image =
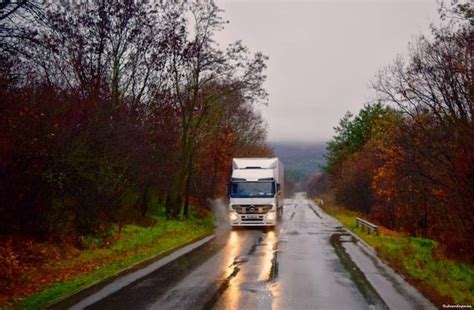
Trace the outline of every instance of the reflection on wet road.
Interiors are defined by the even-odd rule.
[[[333,219],[324,213],[317,205],[297,195],[294,199],[286,200],[284,218],[274,230],[251,228],[231,230],[226,224],[219,228],[214,239],[208,243],[182,256],[129,285],[89,306],[94,309],[389,309],[421,309],[433,307],[428,301],[376,257],[371,251],[345,230]]]

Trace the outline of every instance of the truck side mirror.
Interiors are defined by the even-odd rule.
[[[227,195],[230,196],[231,190],[231,184],[229,183],[227,183]]]
[[[279,183],[277,183],[277,192],[279,192],[281,187]]]

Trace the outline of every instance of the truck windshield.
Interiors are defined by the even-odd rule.
[[[231,197],[273,197],[275,193],[274,182],[232,182]]]

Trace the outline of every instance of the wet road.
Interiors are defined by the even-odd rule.
[[[389,309],[426,309],[435,308],[428,301],[376,257],[372,251],[343,229],[340,224],[320,210],[317,205],[301,196],[285,201],[285,213],[283,219],[274,230],[256,229],[246,229],[230,230],[227,224],[218,229],[213,240],[168,263],[117,291],[93,303],[80,303],[72,308],[103,309]]]

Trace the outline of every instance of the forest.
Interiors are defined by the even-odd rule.
[[[410,43],[407,53],[379,71],[371,85],[375,95],[374,102],[366,104],[355,116],[348,112],[335,129],[336,134],[328,144],[326,174],[315,175],[308,183],[313,192],[331,191],[337,202],[347,208],[361,212],[365,217],[390,229],[437,240],[441,243],[449,257],[468,262],[474,262],[473,244],[474,226],[474,150],[473,60],[474,34],[472,30],[473,11],[469,4],[459,5],[441,9],[441,26],[432,26],[430,35],[420,36]]]
[[[221,18],[221,10],[211,2],[177,2],[119,1],[89,1],[86,6],[74,2],[43,5],[33,1],[20,1],[11,5],[16,7],[1,15],[0,42],[0,216],[0,282],[15,279],[22,261],[29,258],[18,254],[33,241],[46,241],[80,247],[84,236],[105,236],[131,222],[146,223],[151,200],[159,200],[168,219],[188,218],[191,206],[202,216],[206,216],[210,199],[224,192],[232,157],[270,155],[271,151],[266,142],[266,127],[255,107],[267,104],[267,94],[263,87],[267,57],[260,53],[251,53],[241,41],[223,47],[214,42],[214,36],[227,22]]]

